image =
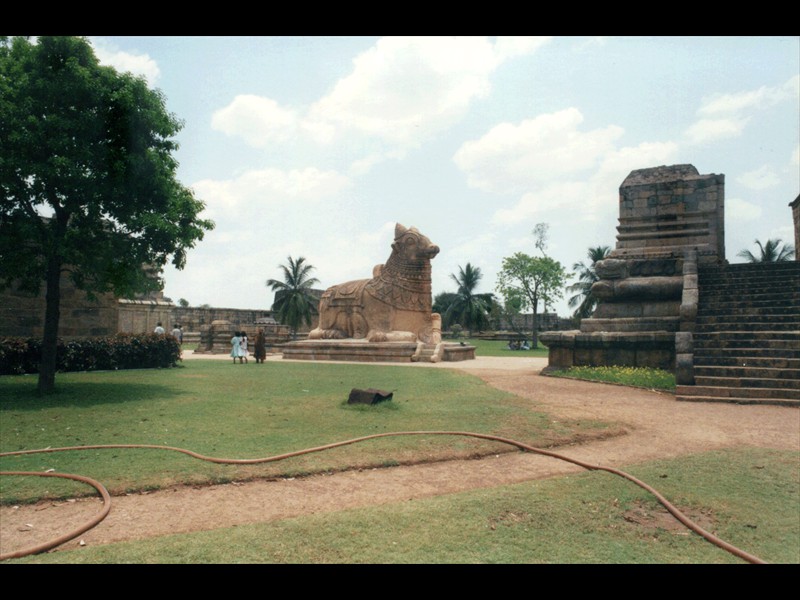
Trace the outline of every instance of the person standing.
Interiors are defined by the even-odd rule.
[[[241,353],[240,355],[244,362],[244,363],[248,363],[248,357],[249,353],[248,346],[248,340],[246,332],[242,330],[241,335],[241,342],[240,349]]]
[[[240,332],[236,331],[231,340],[232,349],[230,355],[233,359],[233,363],[236,364],[236,359],[239,358],[242,363],[241,348],[241,341]]]
[[[256,336],[254,350],[254,355],[257,363],[264,363],[266,356],[266,337],[263,328],[259,328]]]
[[[154,333],[157,334],[165,334],[165,330],[163,326],[162,327],[162,322],[158,321],[157,324],[156,328],[154,329]]]
[[[172,336],[176,338],[179,344],[182,344],[182,338],[183,334],[182,333],[181,326],[177,323],[176,325],[172,331]]]

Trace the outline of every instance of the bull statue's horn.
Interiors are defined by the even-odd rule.
[[[408,231],[406,227],[399,223],[396,224],[395,233],[395,239],[396,239],[400,237],[405,233]]]

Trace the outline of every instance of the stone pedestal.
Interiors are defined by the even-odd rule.
[[[198,354],[227,354],[231,352],[231,339],[233,338],[235,331],[234,325],[229,321],[225,320],[214,320],[209,327],[201,331],[201,336],[200,343],[195,351]]]

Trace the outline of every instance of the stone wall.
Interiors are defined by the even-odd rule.
[[[85,293],[75,288],[69,279],[68,274],[63,274],[61,280],[61,295],[59,328],[58,335],[63,338],[114,335],[117,331],[118,316],[117,299],[111,294],[103,294],[93,301],[88,299]],[[42,337],[44,331],[45,297],[43,288],[37,296],[26,293],[15,286],[0,292],[0,336]]]
[[[173,329],[174,321],[171,316],[174,307],[170,302],[163,300],[138,300],[118,299],[118,323],[117,332],[124,333],[152,333],[159,321],[168,333]]]
[[[236,329],[255,324],[257,319],[273,318],[272,310],[216,308],[186,307],[172,306],[170,316],[170,324],[180,324],[184,332],[200,331],[205,327],[210,326],[213,321],[229,321]]]

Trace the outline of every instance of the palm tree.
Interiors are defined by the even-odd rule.
[[[444,330],[449,329],[450,324],[447,320],[447,316],[450,308],[457,298],[457,294],[450,292],[442,292],[433,297],[432,312],[435,313],[439,313],[442,317],[442,329]]]
[[[759,247],[761,256],[757,256],[748,250],[743,250],[736,255],[743,258],[751,263],[774,262],[787,262],[793,260],[795,249],[791,244],[782,244],[782,239],[769,239],[763,246],[759,240],[754,241]]]
[[[592,285],[599,279],[595,271],[595,263],[606,258],[611,251],[609,246],[589,247],[587,255],[591,262],[588,266],[581,262],[575,263],[572,268],[577,272],[579,281],[567,287],[567,291],[574,294],[568,301],[569,306],[576,309],[572,316],[580,319],[587,318],[592,315],[596,307],[598,300],[591,292]]]
[[[488,316],[493,303],[493,294],[475,294],[474,292],[482,278],[482,274],[480,268],[467,263],[465,268],[459,267],[459,275],[451,274],[451,279],[457,284],[458,289],[442,319],[449,324],[457,323],[470,330],[476,329],[480,330],[488,321]]]
[[[296,261],[289,255],[287,265],[279,265],[284,274],[283,281],[272,279],[267,280],[266,285],[275,292],[275,299],[272,306],[278,321],[289,326],[292,332],[293,338],[296,338],[297,330],[304,321],[307,326],[311,325],[313,315],[317,313],[317,306],[318,300],[312,290],[314,285],[319,283],[319,279],[309,276],[314,267],[306,262],[305,257],[299,257]]]

